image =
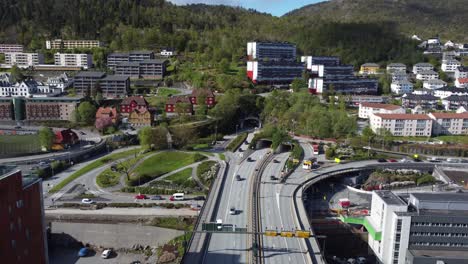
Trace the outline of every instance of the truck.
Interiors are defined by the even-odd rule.
[[[319,153],[319,145],[318,144],[314,144],[312,145],[313,149],[313,153],[314,155],[318,155]]]

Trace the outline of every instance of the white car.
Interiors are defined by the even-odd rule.
[[[105,259],[106,259],[110,257],[112,253],[112,250],[110,249],[106,249],[102,252],[101,257]]]
[[[86,204],[92,204],[95,202],[91,199],[85,198],[83,199],[82,199],[81,203]]]
[[[236,210],[235,207],[231,207],[229,213],[231,215],[235,215],[236,214]]]

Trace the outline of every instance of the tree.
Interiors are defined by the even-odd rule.
[[[25,78],[24,74],[23,74],[22,70],[15,65],[12,67],[10,72],[11,76],[13,82],[20,82],[24,80]]]
[[[110,117],[104,117],[96,119],[95,123],[95,127],[100,131],[103,132],[104,130],[105,129],[113,125],[112,118]]]
[[[87,101],[85,101],[80,104],[77,110],[78,110],[78,113],[80,122],[82,122],[89,125],[89,124],[93,124],[94,120],[95,120],[96,108],[93,104]]]
[[[294,92],[298,92],[299,90],[307,88],[307,85],[305,80],[301,78],[295,78],[291,84],[291,88]]]
[[[422,89],[423,87],[423,81],[419,80],[417,80],[414,86],[414,89]]]
[[[222,73],[226,73],[228,72],[230,68],[230,64],[228,60],[225,58],[221,59],[221,60],[219,64],[219,71]]]
[[[370,145],[371,141],[372,143],[376,135],[370,127],[371,126],[366,126],[362,131],[362,137],[361,137],[363,142],[361,143]]]
[[[338,97],[339,106],[339,110],[342,111],[346,111],[346,100],[344,96],[345,95],[340,94]]]
[[[55,135],[52,129],[48,127],[41,127],[38,132],[40,144],[42,148],[49,151],[52,146],[55,138]]]
[[[150,127],[144,127],[140,129],[138,133],[138,137],[140,142],[141,147],[145,149],[149,149],[150,148],[152,143],[153,143],[153,135],[152,128]]]

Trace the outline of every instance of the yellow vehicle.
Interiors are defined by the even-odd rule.
[[[308,170],[310,170],[311,169],[313,164],[312,160],[304,160],[303,163],[303,169]]]

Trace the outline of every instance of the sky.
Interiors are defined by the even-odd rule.
[[[280,16],[288,12],[306,5],[316,3],[324,0],[169,0],[169,1],[179,5],[199,3],[209,4],[216,5],[222,4],[224,5],[241,6],[245,8],[251,8],[255,9],[260,12],[269,13],[276,16]]]

